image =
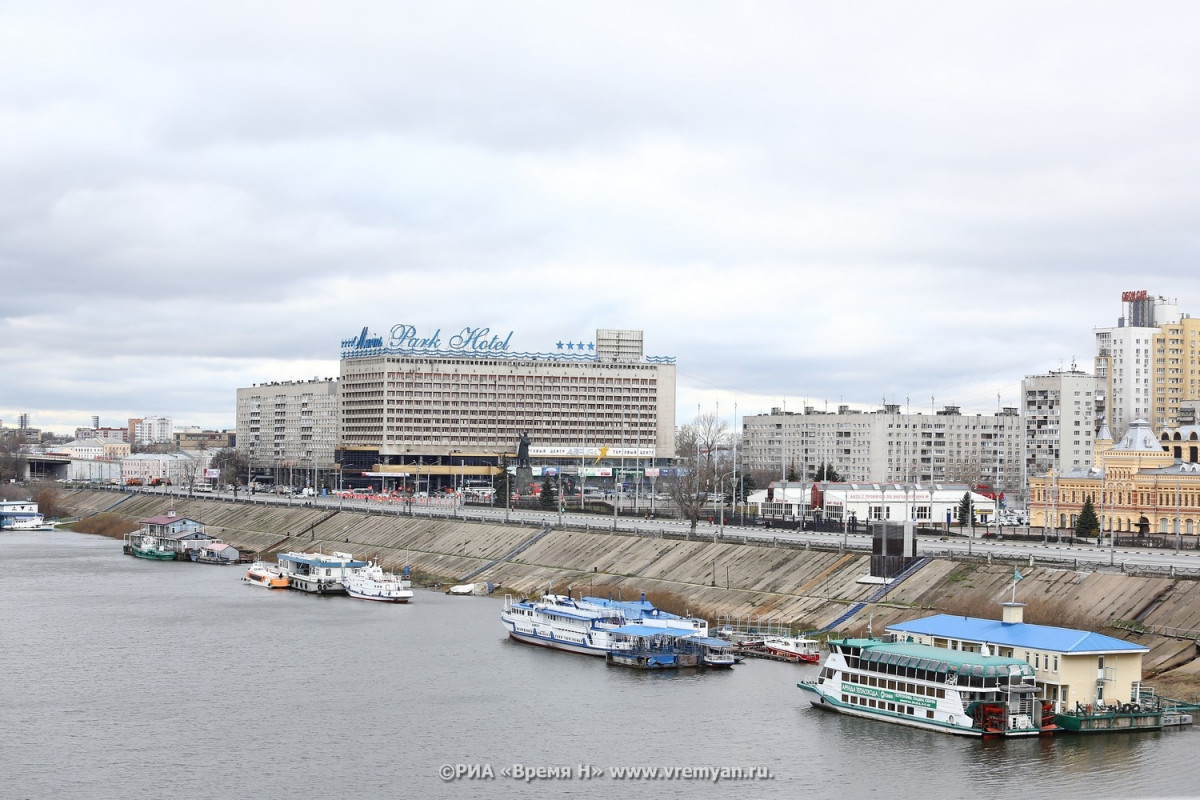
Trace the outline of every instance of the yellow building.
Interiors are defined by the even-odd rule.
[[[1181,401],[1200,399],[1200,318],[1184,317],[1175,323],[1161,325],[1158,333],[1154,335],[1152,348],[1154,361],[1151,385],[1152,417],[1155,426],[1161,428],[1180,425]]]
[[[1053,701],[1055,712],[1073,711],[1083,707],[1129,703],[1142,676],[1142,659],[1150,651],[1146,647],[1102,634],[1023,622],[1023,603],[1004,602],[1001,620],[974,618],[943,614],[889,626],[886,631],[922,644],[970,652],[983,652],[985,648],[993,655],[1022,659],[1033,667],[1042,699]]]
[[[1170,536],[1182,541],[1183,537],[1195,537],[1200,530],[1200,430],[1192,426],[1164,432],[1157,439],[1145,420],[1135,420],[1119,443],[1114,445],[1107,427],[1103,427],[1097,437],[1092,468],[1030,478],[1030,527],[1072,530],[1087,499],[1091,500],[1104,533]],[[1191,538],[1187,546],[1196,547],[1196,540]]]

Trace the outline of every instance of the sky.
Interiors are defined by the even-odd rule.
[[[92,422],[118,427],[131,417],[170,416],[177,426],[233,429],[237,387],[338,375],[341,340],[406,324],[445,336],[469,326],[512,335],[512,350],[551,351],[557,341],[594,341],[597,328],[643,329],[646,354],[677,358],[679,424],[704,411],[728,420],[773,409],[957,405],[970,414],[1016,405],[1023,376],[1077,366],[1091,372],[1095,328],[1116,325],[1123,290],[1147,290],[1200,314],[1200,47],[1200,3],[737,2],[225,2],[8,0],[0,9],[0,420],[65,433]]]

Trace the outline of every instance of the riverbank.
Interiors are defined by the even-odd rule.
[[[879,598],[879,584],[859,581],[869,573],[869,554],[704,540],[663,538],[495,524],[470,523],[452,519],[385,516],[301,506],[255,505],[139,494],[77,491],[63,494],[62,503],[78,518],[105,511],[132,522],[175,508],[179,514],[204,522],[209,533],[238,547],[268,554],[291,550],[345,550],[395,569],[408,562],[418,579],[443,582],[488,581],[514,594],[538,593],[550,585],[602,596],[636,597],[640,592],[669,594],[689,612],[711,618],[753,618],[815,631],[837,622],[835,630],[862,635],[870,621],[876,631],[889,624],[939,612],[998,618],[997,602],[1010,596],[1012,564],[932,560]],[[1016,599],[1027,603],[1026,621],[1093,630],[1133,641],[1151,648],[1144,661],[1145,677],[1159,692],[1182,699],[1200,699],[1200,660],[1195,636],[1200,627],[1200,599],[1196,580],[1023,565]]]

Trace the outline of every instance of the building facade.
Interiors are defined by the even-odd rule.
[[[1026,377],[1022,382],[1022,410],[1025,444],[1025,475],[1042,475],[1053,469],[1060,473],[1075,469],[1085,469],[1091,465],[1096,432],[1103,424],[1105,405],[1103,380],[1076,369],[1071,369]]]
[[[1136,685],[1142,680],[1143,658],[1149,651],[1147,647],[1098,633],[1022,622],[1024,603],[1006,602],[1002,605],[1002,619],[996,620],[941,614],[889,626],[886,631],[919,643],[955,650],[974,652],[988,651],[1000,656],[1024,659],[1034,670],[1041,698],[1053,702],[1056,713],[1073,710],[1078,706],[1099,706],[1114,703],[1128,703]]]
[[[791,473],[805,480],[826,463],[847,481],[859,483],[960,483],[998,487],[1001,492],[1018,495],[1023,485],[1021,420],[1016,409],[1008,408],[997,414],[961,415],[959,407],[947,406],[936,412],[903,412],[899,406],[889,404],[874,412],[860,412],[841,405],[836,413],[823,412],[807,406],[803,414],[773,409],[771,413],[744,417],[739,455],[744,468],[773,474],[784,480]]]
[[[528,432],[530,458],[540,465],[576,464],[581,457],[610,466],[622,463],[629,470],[645,469],[675,457],[675,359],[644,356],[642,331],[601,329],[592,341],[560,341],[544,351],[518,351],[513,345],[514,331],[496,335],[486,328],[465,328],[446,337],[440,329],[421,332],[409,325],[395,325],[386,336],[363,333],[343,341],[339,388],[342,458],[356,478],[388,479],[423,475],[437,483],[451,477],[490,478],[506,460],[516,459],[522,432]]]
[[[175,431],[173,435],[175,447],[179,450],[215,450],[231,448],[236,445],[236,434],[231,431],[216,431],[202,430],[198,428],[188,428],[181,430]]]
[[[1174,428],[1187,424],[1195,424],[1195,403],[1200,400],[1200,320],[1182,315],[1177,321],[1163,324],[1152,338],[1153,371],[1151,390],[1151,412],[1150,421],[1154,429]]]
[[[289,485],[331,486],[328,475],[336,471],[335,454],[339,437],[339,382],[332,378],[314,378],[310,380],[274,382],[238,389],[236,405],[236,449],[249,463],[249,476]]]
[[[1123,436],[1129,425],[1136,419],[1151,419],[1154,411],[1155,365],[1155,338],[1160,332],[1160,326],[1179,323],[1180,315],[1176,303],[1161,297],[1154,297],[1144,290],[1122,292],[1122,312],[1115,327],[1099,328],[1094,330],[1096,346],[1095,374],[1102,384],[1101,390],[1106,400],[1103,421],[1116,436]]]
[[[168,417],[147,417],[145,418],[131,418],[128,422],[129,435],[127,440],[134,445],[168,444],[173,442],[173,420]]]
[[[1095,463],[1093,467],[1030,477],[1030,526],[1054,529],[1071,529],[1076,524],[1085,502],[1090,500],[1098,517],[1103,534],[1174,537],[1179,544],[1187,536],[1191,547],[1200,531],[1200,430],[1193,426],[1155,435],[1145,420],[1135,420],[1121,440],[1114,445],[1106,427],[1102,429],[1095,446]]]

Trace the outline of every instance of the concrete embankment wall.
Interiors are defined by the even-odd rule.
[[[286,550],[348,551],[361,558],[378,558],[388,568],[410,563],[416,574],[452,584],[485,567],[471,580],[492,582],[518,595],[566,585],[600,596],[636,597],[638,592],[668,591],[690,611],[714,619],[722,615],[768,619],[807,629],[823,628],[875,593],[879,586],[858,581],[870,572],[868,554],[624,535],[508,525],[470,523],[450,519],[384,516],[290,505],[268,505],[74,491],[63,502],[81,516],[105,509],[131,520],[162,514],[171,506],[181,515],[204,521],[208,532],[241,548],[266,554]],[[1116,619],[1154,629],[1200,630],[1200,583],[1194,580],[1022,565],[1016,598],[1041,611],[1061,609],[1061,619],[1037,620],[1072,627],[1086,627],[1137,641],[1152,649],[1144,661],[1148,677],[1170,671],[1200,693],[1200,665],[1194,640],[1103,627]],[[940,612],[998,617],[996,603],[1011,596],[1013,565],[934,560],[888,592],[880,602],[868,603],[838,629],[861,635],[870,621],[877,632],[888,624]]]

